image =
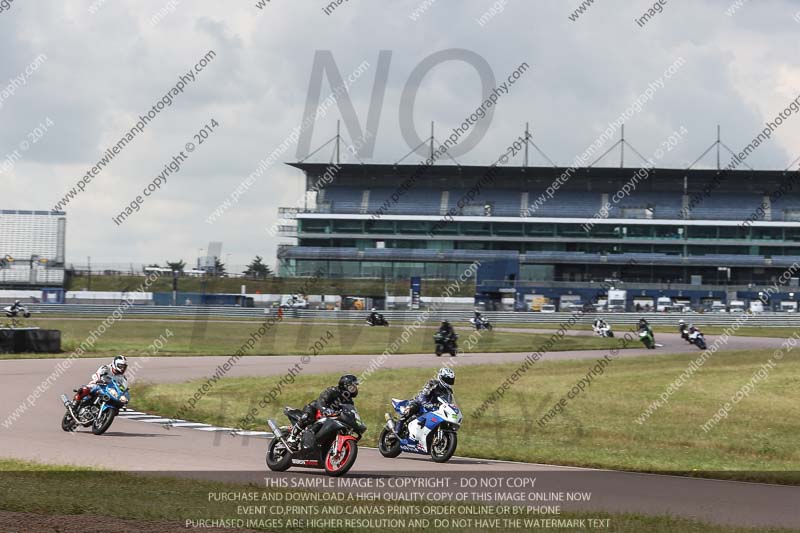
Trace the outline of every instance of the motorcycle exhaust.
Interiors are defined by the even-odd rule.
[[[390,431],[396,435],[395,429],[394,425],[395,426],[393,418],[388,414],[390,413],[385,413],[386,426],[386,429]]]
[[[77,424],[81,424],[81,423],[77,418],[75,414],[72,409],[71,401],[68,399],[66,395],[62,394],[61,399],[67,411],[71,417]]]
[[[269,419],[268,418],[267,423],[270,428],[275,436],[276,437],[282,439],[283,439],[283,435],[280,429],[275,423],[273,420]]]
[[[288,443],[285,439],[283,433],[273,420],[269,419],[268,418],[267,423],[270,429],[272,430],[274,437],[279,439],[283,443],[287,450],[292,450]]]

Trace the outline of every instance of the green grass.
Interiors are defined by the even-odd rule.
[[[569,401],[564,412],[540,428],[538,420],[590,370],[595,361],[540,362],[478,419],[471,415],[517,365],[468,366],[457,368],[456,398],[466,417],[459,438],[459,455],[475,457],[649,472],[667,472],[697,476],[794,484],[800,484],[800,452],[797,446],[796,421],[800,419],[800,403],[796,401],[800,380],[800,363],[796,356],[785,358],[727,418],[706,434],[700,427],[770,358],[770,351],[718,352],[659,410],[642,425],[634,421],[699,354],[666,355],[614,360],[583,394]],[[278,377],[256,378],[223,378],[185,419],[221,425],[263,430],[266,417],[282,420],[281,407],[287,405],[301,407],[338,378],[333,375],[300,375],[278,400],[257,413],[256,424],[242,424],[243,417],[277,381]],[[432,373],[431,369],[396,369],[376,372],[362,385],[357,405],[369,429],[365,441],[374,446],[392,397],[410,398]],[[140,410],[172,417],[199,385],[200,381],[180,384],[138,386],[133,393],[133,406]]]
[[[120,352],[130,355],[154,355],[150,347],[156,338],[170,330],[172,334],[164,348],[158,351],[158,356],[229,355],[237,351],[260,326],[260,322],[237,323],[233,322],[215,322],[203,320],[171,322],[132,320],[126,318],[108,327],[85,357],[103,357]],[[319,352],[323,354],[379,354],[401,337],[405,327],[399,325],[390,327],[370,328],[359,322],[342,322],[334,325],[320,324],[303,324],[286,320],[270,328],[249,354],[254,355],[275,355],[314,354],[310,347],[323,336],[328,341]],[[483,332],[472,351],[487,352],[513,352],[533,350],[549,338],[547,334],[496,332]],[[24,323],[62,331],[62,351],[69,353],[75,350],[103,320],[43,320],[29,319]],[[556,343],[552,350],[607,349],[616,345],[615,340],[589,337],[567,337]],[[427,353],[433,351],[432,328],[418,328],[407,342],[401,345],[397,353]],[[39,357],[45,358],[64,357],[59,354],[2,354],[0,359]],[[460,347],[467,348],[467,341],[472,331],[464,327],[456,329],[460,334]]]
[[[163,520],[165,525],[183,524],[186,519],[215,518],[243,518],[237,511],[238,502],[209,502],[209,493],[231,492],[286,493],[295,491],[199,480],[85,469],[75,467],[47,465],[11,460],[0,459],[0,478],[3,488],[0,492],[0,509],[7,511],[35,513],[41,515],[78,516],[83,515],[136,520]],[[561,513],[558,518],[581,518],[610,519],[610,525],[602,530],[614,533],[638,533],[644,531],[655,533],[671,533],[677,531],[693,533],[781,533],[789,530],[772,528],[739,528],[711,525],[692,520],[671,517],[593,512],[589,513]],[[381,500],[367,503],[348,502],[348,506],[370,507],[376,511],[372,516],[392,517]],[[292,518],[299,515],[261,515],[254,518]],[[300,527],[291,531],[333,531]],[[571,531],[566,529],[537,528],[536,531]],[[458,531],[482,531],[475,528],[459,528]],[[334,518],[320,511],[316,517]],[[419,513],[404,516],[423,517],[421,509]],[[419,507],[421,505],[399,503],[404,506]],[[69,525],[69,518],[64,518],[65,525]],[[492,531],[512,531],[500,528]]]

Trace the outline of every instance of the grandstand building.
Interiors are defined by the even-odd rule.
[[[543,288],[564,286],[579,287],[608,279],[662,287],[669,284],[718,288],[724,301],[725,287],[773,284],[800,256],[800,193],[791,193],[798,172],[614,168],[504,167],[341,164],[333,177],[325,164],[299,163],[292,165],[305,173],[307,191],[316,191],[316,205],[303,209],[282,209],[295,215],[296,226],[282,226],[282,235],[297,238],[297,244],[279,246],[281,276],[307,276],[321,268],[331,276],[347,277],[453,279],[475,259],[482,261],[478,284],[489,292],[511,287],[520,292],[542,292]]]
[[[65,212],[16,210],[0,210],[0,288],[62,287],[64,283],[64,265],[66,218]]]

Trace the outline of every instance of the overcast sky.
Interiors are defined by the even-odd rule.
[[[429,55],[451,48],[471,50],[487,62],[499,84],[523,61],[531,67],[500,99],[480,144],[457,160],[464,165],[493,163],[530,120],[535,141],[558,164],[568,165],[680,57],[685,62],[626,123],[626,137],[641,154],[650,157],[671,133],[685,126],[684,140],[664,155],[657,166],[686,167],[714,141],[719,122],[725,144],[738,152],[800,93],[800,24],[793,18],[800,8],[796,2],[772,0],[747,1],[733,16],[725,14],[735,0],[671,1],[641,28],[635,21],[654,3],[642,1],[598,0],[574,21],[569,16],[579,0],[487,0],[347,1],[326,15],[326,0],[271,0],[260,10],[256,1],[160,0],[13,1],[0,14],[0,166],[16,149],[20,157],[0,175],[0,209],[50,209],[191,67],[211,49],[217,56],[67,207],[67,262],[161,262],[181,258],[192,264],[209,241],[223,241],[223,258],[242,265],[258,253],[274,265],[276,244],[290,239],[270,236],[266,229],[276,222],[278,206],[294,205],[303,194],[303,173],[282,164],[299,158],[294,144],[221,216],[209,225],[208,217],[302,121],[316,52],[329,49],[344,77],[365,61],[370,66],[348,90],[356,112],[364,128],[381,49],[393,52],[373,155],[364,162],[392,163],[411,150],[399,130],[400,96],[413,69]],[[436,66],[422,80],[413,111],[419,137],[425,138],[432,120],[442,141],[482,101],[481,84],[477,70],[464,62],[450,61]],[[220,125],[172,177],[119,227],[112,220],[212,118]],[[800,118],[792,117],[747,160],[756,169],[783,169],[800,154]],[[334,105],[313,125],[312,148],[333,136],[341,109]],[[20,146],[41,122],[48,129],[23,151]],[[24,75],[25,84],[8,91],[9,80]],[[25,68],[43,54],[37,70],[25,76]],[[328,162],[331,152],[326,148],[311,161]],[[478,23],[493,5],[504,10]],[[606,160],[611,167],[619,164],[617,152]],[[322,99],[333,89],[325,78]],[[546,163],[532,154],[531,165]],[[716,165],[712,156],[699,167]],[[626,163],[639,165],[631,153]]]

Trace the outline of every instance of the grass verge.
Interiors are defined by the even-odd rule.
[[[108,327],[83,357],[103,357],[121,352],[130,355],[153,355],[152,343],[167,330],[173,333],[162,349],[158,350],[158,356],[228,355],[237,351],[263,323],[254,321],[246,323],[214,322],[205,320],[166,322],[123,319]],[[314,355],[313,345],[317,340],[324,339],[323,345],[315,351],[326,354],[380,354],[401,337],[405,328],[401,326],[370,328],[361,323],[345,322],[329,324],[303,323],[283,321],[268,329],[249,353],[253,355]],[[514,352],[532,350],[545,342],[551,334],[541,334],[506,332],[481,332],[480,343],[471,351],[490,352]],[[26,324],[62,330],[62,349],[66,352],[73,352],[103,320],[54,320],[38,321],[32,318]],[[567,336],[558,342],[551,350],[608,349],[619,344],[613,339],[579,336]],[[401,344],[396,353],[433,353],[433,328],[420,328],[413,331],[407,342]],[[59,358],[62,354],[0,354],[0,359],[29,358]],[[466,328],[455,328],[460,335],[460,345],[464,350],[469,346],[467,340],[473,332]]]
[[[488,396],[518,367],[514,364],[457,367],[456,396],[465,418],[459,438],[459,455],[486,458],[790,484],[800,484],[800,453],[796,445],[796,420],[800,419],[800,404],[795,400],[800,381],[800,362],[794,353],[784,359],[712,431],[704,432],[700,427],[742,388],[771,356],[771,351],[717,352],[661,407],[640,423],[639,417],[700,354],[682,354],[612,360],[581,394],[566,400],[564,411],[541,426],[538,421],[595,366],[595,360],[539,362],[480,416],[472,416]],[[300,407],[317,396],[322,389],[336,383],[338,375],[298,375],[276,400],[259,409],[258,403],[280,378],[222,378],[185,418],[223,426],[263,430],[268,416],[283,421],[283,405]],[[392,397],[405,398],[413,396],[432,373],[430,369],[396,369],[375,372],[361,387],[357,405],[370,430],[365,437],[366,443],[374,446]],[[171,417],[205,380],[178,384],[137,386],[132,398],[135,409]],[[241,424],[249,410],[256,409],[255,424]]]
[[[3,510],[18,513],[33,513],[37,516],[58,515],[59,525],[52,530],[73,532],[73,521],[100,528],[107,517],[128,520],[132,523],[113,524],[116,531],[135,531],[141,521],[138,531],[176,531],[189,520],[208,519],[244,519],[238,508],[241,502],[229,501],[225,502],[211,501],[210,494],[241,492],[268,494],[299,492],[259,486],[106,471],[92,470],[0,459],[0,475],[4,489],[0,494],[0,523],[4,521]],[[632,514],[576,513],[559,514],[560,519],[607,519],[611,522],[602,530],[614,533],[637,533],[643,531],[655,533],[670,533],[676,531],[692,533],[781,533],[789,530],[770,528],[737,528],[714,525],[672,517],[646,516]],[[398,506],[397,502],[378,502],[348,503],[348,506],[369,507],[375,509],[374,517],[391,517],[389,505]],[[254,518],[263,520],[278,519],[285,521],[303,516],[291,513],[279,515],[261,515]],[[300,526],[292,527],[290,531],[364,531],[364,529],[316,529]],[[286,531],[290,528],[254,524],[244,525],[255,530]],[[24,519],[33,521],[30,515],[15,515],[14,527],[26,526]],[[534,530],[544,532],[577,530],[542,527]],[[467,532],[485,531],[484,528],[469,527],[456,530]],[[422,504],[400,503],[404,507],[422,507]],[[493,531],[522,531],[522,529],[505,529],[501,527]],[[409,516],[425,517],[421,510]],[[406,531],[430,531],[411,527]],[[437,528],[441,531],[452,531],[457,529]],[[96,497],[105,493],[110,498]],[[124,494],[124,498],[117,498],[116,494]],[[331,516],[319,513],[324,519]]]

